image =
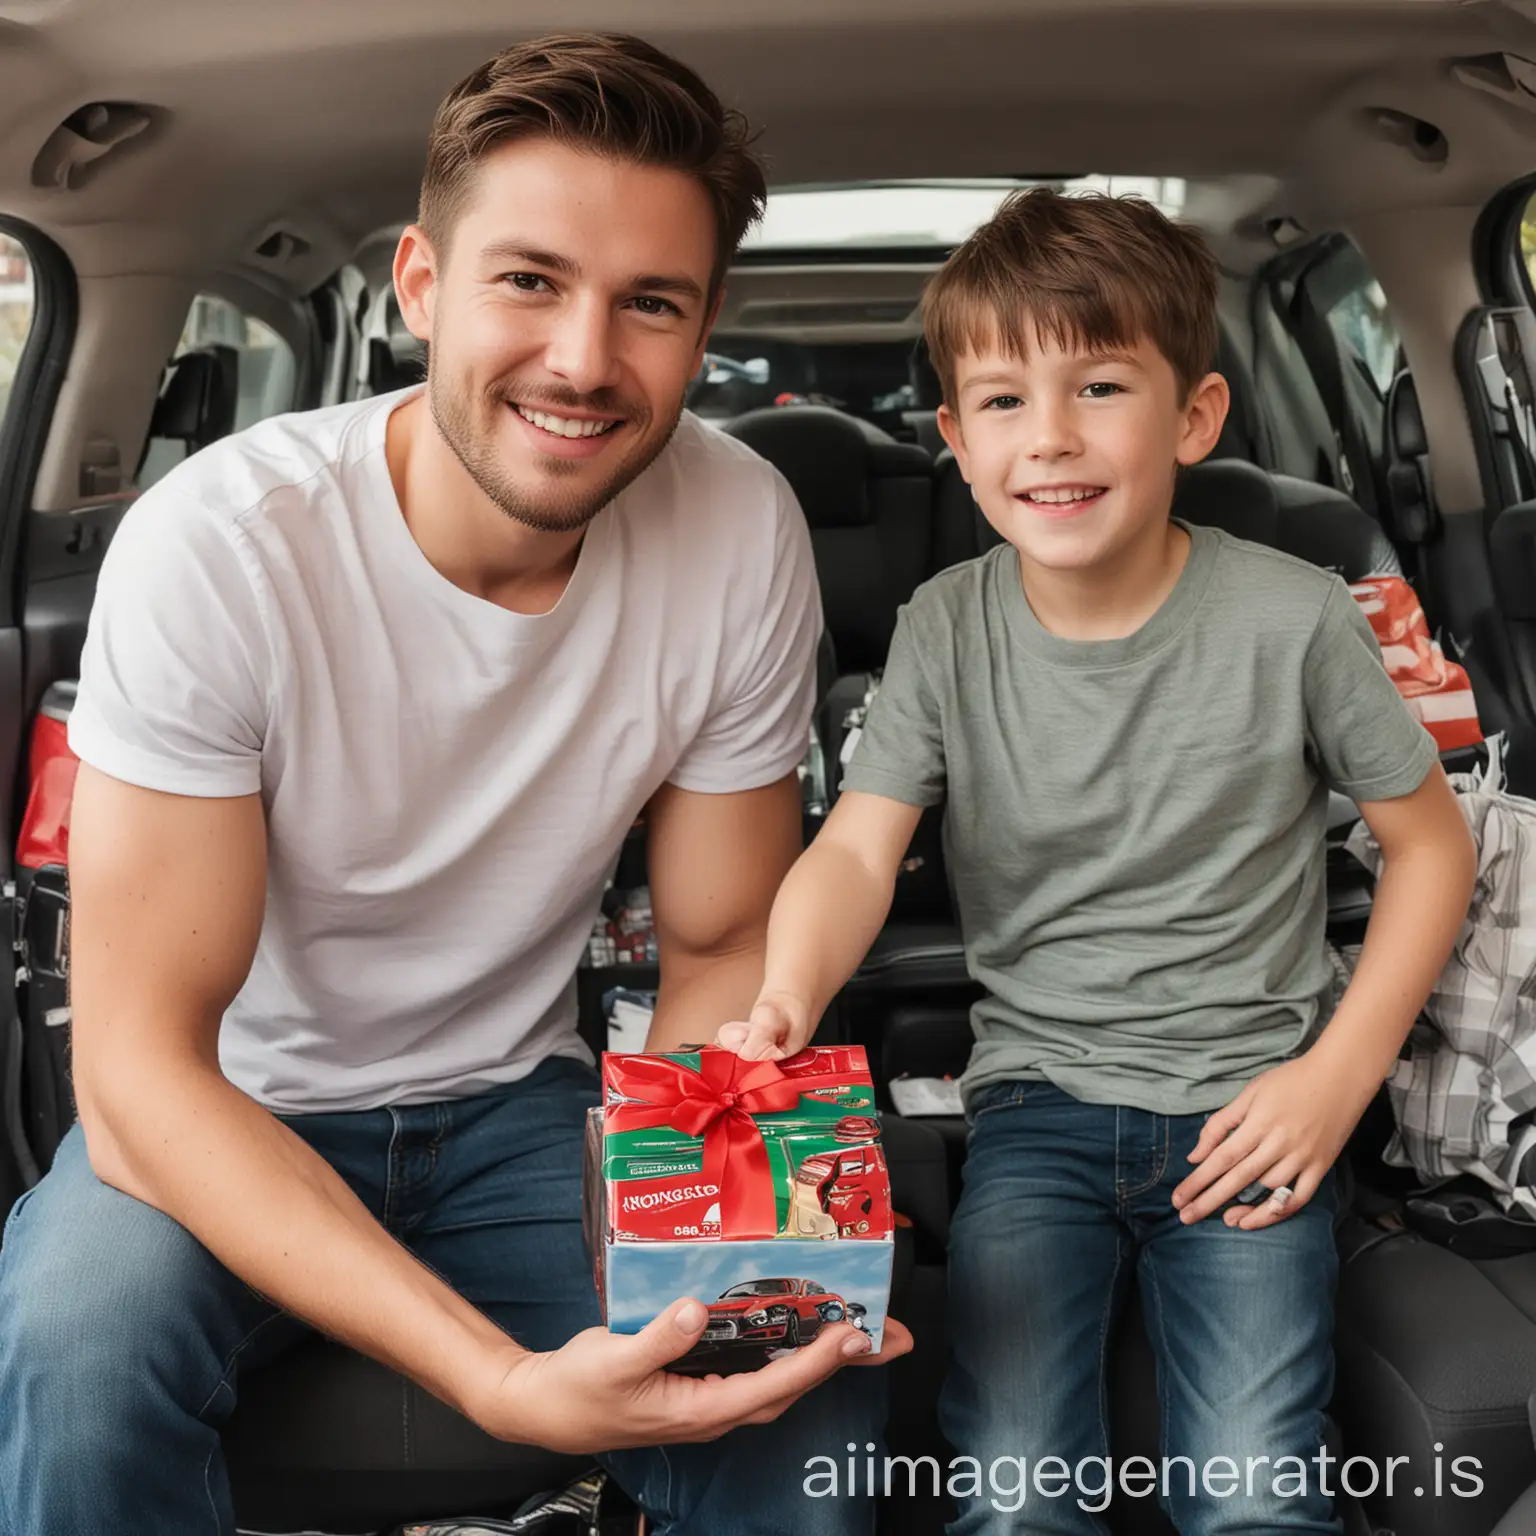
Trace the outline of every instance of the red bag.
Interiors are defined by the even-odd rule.
[[[1388,673],[1418,719],[1430,732],[1441,751],[1467,747],[1483,741],[1471,684],[1463,667],[1446,659],[1440,646],[1431,636],[1419,601],[1410,585],[1400,577],[1373,577],[1351,585],[1350,591],[1368,618],[1380,646]]]

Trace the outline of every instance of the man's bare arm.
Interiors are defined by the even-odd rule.
[[[647,1048],[655,1051],[712,1041],[724,1021],[745,1015],[761,985],[768,918],[778,886],[802,850],[801,795],[794,774],[763,788],[731,794],[705,794],[666,786],[653,797],[647,811],[649,877],[661,965],[661,987]]]
[[[505,1336],[394,1242],[337,1174],[292,1131],[227,1081],[218,1067],[219,1021],[248,973],[265,910],[266,834],[260,798],[200,799],[139,790],[82,766],[72,813],[71,859],[74,1084],[92,1166],[102,1180],[168,1213],[253,1287],[332,1336],[387,1362],[464,1409],[464,1388],[482,1377],[476,1354],[505,1347]]]
[[[501,1437],[577,1450],[711,1438],[737,1422],[771,1416],[836,1368],[851,1330],[735,1384],[692,1381],[660,1372],[660,1366],[690,1346],[705,1323],[702,1307],[674,1307],[636,1339],[589,1330],[552,1355],[529,1355],[386,1234],[340,1177],[291,1130],[222,1077],[216,1052],[220,1020],[249,970],[265,909],[266,833],[259,798],[198,799],[138,790],[82,766],[72,814],[71,865],[75,1084],[91,1163],[102,1180],[168,1213],[247,1283],[322,1331],[402,1371]]]

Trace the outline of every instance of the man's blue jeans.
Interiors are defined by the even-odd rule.
[[[299,1335],[296,1325],[221,1266],[186,1230],[157,1210],[96,1180],[78,1126],[65,1141],[48,1176],[13,1210],[0,1251],[0,1532],[7,1536],[232,1536],[235,1526],[218,1432],[234,1405],[238,1375]],[[600,1318],[580,1228],[581,1153],[585,1111],[599,1100],[595,1073],[579,1063],[553,1059],[508,1089],[460,1101],[364,1112],[293,1117],[286,1122],[337,1170],[385,1227],[464,1296],[532,1350],[548,1351]],[[844,1369],[771,1425],[748,1427],[711,1444],[626,1453],[607,1458],[619,1481],[650,1513],[652,1530],[678,1536],[850,1536],[872,1530],[872,1506],[857,1499],[812,1499],[801,1492],[806,1460],[879,1437],[884,1410],[882,1369]]]
[[[1156,1360],[1164,1445],[1154,1484],[1132,1461],[1123,1468],[1133,1494],[1155,1493],[1183,1535],[1338,1531],[1317,1465],[1332,1382],[1332,1318],[1337,1265],[1332,1175],[1307,1207],[1270,1228],[1249,1233],[1224,1226],[1220,1214],[1182,1226],[1171,1204],[1171,1192],[1194,1167],[1187,1160],[1207,1115],[1171,1116],[1080,1102],[1046,1082],[1017,1082],[982,1091],[974,1100],[964,1191],[950,1237],[950,1308],[954,1361],[942,1400],[942,1424],[957,1453],[978,1458],[980,1490],[962,1485],[956,1534],[1103,1532],[1103,1459],[1110,1455],[1104,1360],[1115,1316],[1135,1273]],[[1337,1462],[1325,1476],[1328,1488],[1337,1486]],[[1305,1462],[1305,1495],[1293,1461]]]

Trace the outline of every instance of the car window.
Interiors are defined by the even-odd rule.
[[[172,364],[187,354],[225,348],[234,357],[237,391],[232,430],[236,432],[295,406],[298,375],[295,354],[286,341],[265,323],[219,295],[199,294],[193,301],[171,360]],[[149,487],[200,445],[163,437],[151,438],[137,481],[141,490]]]
[[[1527,201],[1519,226],[1519,238],[1520,254],[1532,293],[1536,295],[1536,193]]]
[[[1389,311],[1384,291],[1374,278],[1366,275],[1358,285],[1345,292],[1329,309],[1326,317],[1340,341],[1363,368],[1384,397],[1398,369],[1400,337]]]
[[[5,419],[16,370],[31,329],[35,308],[35,298],[32,264],[25,248],[13,237],[0,232],[0,423]]]
[[[722,1299],[789,1294],[795,1289],[792,1281],[778,1279],[767,1279],[743,1283],[731,1288],[722,1294]]]

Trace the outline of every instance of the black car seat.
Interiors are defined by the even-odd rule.
[[[919,338],[910,354],[908,372],[915,407],[904,414],[904,420],[913,432],[918,444],[935,457],[946,447],[937,423],[937,412],[943,401],[942,384],[932,363],[925,338]]]
[[[835,799],[847,721],[863,700],[873,674],[883,667],[899,609],[932,569],[933,462],[923,448],[898,442],[870,423],[826,406],[805,405],[758,409],[736,418],[724,428],[777,466],[797,495],[810,527],[827,627],[832,637],[838,675],[819,714],[818,731],[828,762],[829,787]],[[937,850],[939,818],[930,815],[920,829],[899,885],[894,913],[897,918],[949,918],[949,899]]]
[[[826,621],[841,674],[867,673],[883,665],[899,609],[928,573],[931,547],[932,459],[918,446],[900,443],[870,424],[828,406],[763,407],[732,419],[724,429],[775,465],[793,488],[810,527]]]
[[[1524,1493],[1508,1511],[1490,1536],[1527,1536],[1536,1529],[1536,1485]]]
[[[1526,1524],[1507,1510],[1536,1480],[1536,1453],[1532,1437],[1532,1400],[1536,1382],[1536,1253],[1477,1259],[1453,1251],[1411,1230],[1386,1229],[1355,1215],[1341,1229],[1341,1269],[1336,1337],[1338,1413],[1353,1454],[1368,1455],[1384,1468],[1389,1457],[1410,1458],[1388,1497],[1383,1487],[1366,1503],[1374,1521],[1398,1536],[1485,1536],[1503,1516],[1498,1532],[1536,1532],[1536,1515],[1528,1498]],[[1434,1496],[1436,1463],[1441,1467],[1441,1494]],[[1476,1489],[1458,1472],[1475,1471]]]
[[[422,382],[426,374],[427,346],[406,328],[392,284],[386,285],[375,298],[365,322],[364,366],[367,374],[358,393],[363,396],[379,396]]]

